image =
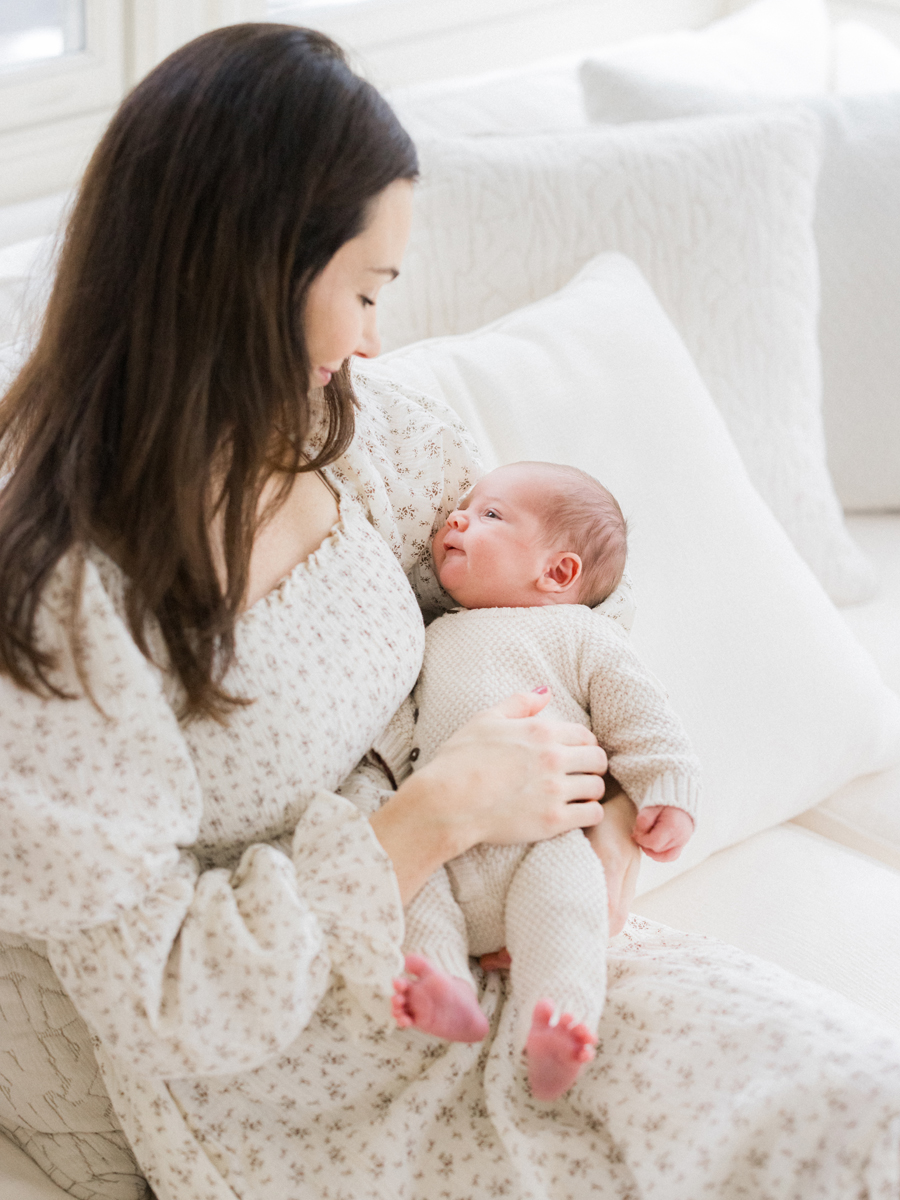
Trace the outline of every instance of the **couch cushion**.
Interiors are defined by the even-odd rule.
[[[58,239],[56,234],[46,234],[33,237],[0,249],[0,345],[20,339],[27,342],[32,339],[48,297],[53,274]]]
[[[639,263],[683,337],[721,410],[755,483],[835,600],[850,603],[867,597],[875,584],[871,569],[848,536],[826,467],[817,340],[818,274],[811,225],[818,160],[812,120],[766,116],[640,126],[562,136],[441,140],[422,144],[423,178],[416,201],[411,240],[399,281],[380,299],[382,332],[388,348],[436,334],[464,332],[558,288],[596,252],[618,249]]]
[[[704,31],[635,41],[600,53],[585,62],[581,69],[587,113],[597,122],[624,122],[749,110],[804,99],[822,121],[824,154],[815,225],[822,277],[821,337],[824,387],[824,417],[830,464],[839,496],[849,510],[900,508],[900,288],[900,223],[897,219],[897,196],[900,191],[900,51],[878,33],[852,22],[838,24],[832,37],[832,76],[844,95],[827,95],[833,78],[821,79],[817,85],[798,48],[805,35],[813,47],[821,42],[823,5],[765,0]],[[727,40],[732,81],[723,77],[723,39]],[[786,42],[796,43],[793,59],[783,55]],[[766,47],[775,61],[767,66]]]
[[[851,782],[814,809],[795,819],[806,827],[900,870],[900,767],[888,771],[862,777]],[[851,528],[878,566],[880,578],[879,592],[870,603],[842,610],[844,620],[872,655],[886,683],[900,694],[900,515],[858,516],[850,519]]]
[[[704,766],[704,801],[698,833],[675,865],[647,864],[645,887],[658,883],[722,848],[806,810],[848,780],[896,761],[900,748],[900,702],[877,678],[877,672],[749,482],[732,442],[683,344],[634,266],[616,254],[597,258],[563,291],[469,335],[431,340],[393,352],[365,368],[446,399],[470,426],[491,462],[533,458],[571,462],[599,476],[618,497],[632,528],[630,564],[639,602],[632,636],[638,650],[663,682],[689,730]]]
[[[759,95],[780,98],[825,92],[830,80],[832,47],[829,16],[825,0],[759,0],[701,30],[685,30],[635,39],[595,52],[582,68],[588,114],[594,119],[626,121],[652,119],[662,101],[656,93],[663,93],[680,106],[681,116],[706,113],[709,95],[728,97],[733,110],[746,103],[752,106]],[[635,86],[638,79],[646,86]]]
[[[801,976],[835,989],[900,1028],[900,873],[792,824],[764,832],[717,854],[692,871],[638,898],[634,912],[683,930],[707,934],[776,963]]]

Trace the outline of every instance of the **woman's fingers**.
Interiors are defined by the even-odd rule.
[[[609,765],[606,753],[603,749],[596,745],[577,746],[563,745],[558,751],[560,768],[568,774],[577,775],[593,775],[602,776],[606,774]],[[600,798],[592,795],[591,798]]]
[[[551,830],[551,834],[566,832],[577,828],[587,829],[600,824],[604,817],[603,806],[597,801],[573,801],[563,806],[563,810],[559,815],[558,827]]]
[[[508,697],[492,708],[485,710],[482,716],[495,716],[519,719],[535,716],[544,709],[552,696],[548,689],[540,693],[538,690],[528,693],[516,693]]]

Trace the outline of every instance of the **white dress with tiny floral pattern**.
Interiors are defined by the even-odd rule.
[[[492,1031],[481,1045],[452,1045],[390,1027],[387,1001],[403,938],[403,916],[392,869],[359,808],[335,792],[410,690],[421,662],[423,627],[415,597],[433,605],[438,594],[426,559],[430,534],[478,473],[465,432],[439,404],[360,377],[361,408],[355,445],[328,473],[341,491],[340,523],[319,550],[240,620],[229,687],[255,699],[222,725],[206,719],[179,725],[172,685],[135,647],[122,620],[122,581],[108,560],[92,555],[84,579],[83,663],[97,701],[39,699],[0,679],[0,927],[48,942],[52,963],[97,1037],[101,1064],[120,1117],[160,1200],[586,1200],[742,1198],[753,1200],[896,1200],[900,1193],[900,1038],[848,1002],[723,945],[636,920],[610,946],[608,995],[596,1058],[565,1097],[551,1106],[530,1101],[500,976],[479,980]],[[63,566],[39,615],[44,642],[59,649],[59,681],[77,692],[78,677],[55,613],[60,594],[72,582]]]

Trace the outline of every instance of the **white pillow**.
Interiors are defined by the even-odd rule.
[[[754,482],[834,599],[843,604],[865,599],[875,585],[872,569],[848,536],[825,462],[817,337],[818,273],[811,228],[817,168],[816,123],[812,118],[763,114],[532,137],[437,140],[421,145],[422,171],[410,243],[400,279],[380,299],[384,343],[388,350],[429,335],[465,332],[557,289],[597,252],[617,249],[638,262],[686,343],[731,430]]]
[[[466,78],[444,80],[394,89],[386,96],[405,127],[414,139],[442,136],[478,136],[501,133],[516,134],[551,132],[588,126],[577,69],[581,55],[548,60],[525,68],[497,71]]]
[[[834,60],[832,90],[841,96],[900,91],[900,49],[880,32],[859,21],[848,20],[836,23],[833,32],[833,52]]]
[[[596,121],[613,123],[749,110],[804,97],[819,116],[824,131],[823,160],[815,226],[822,277],[821,341],[823,374],[823,409],[829,461],[837,492],[846,509],[900,509],[900,271],[900,222],[896,211],[900,190],[900,53],[884,37],[853,22],[838,24],[833,38],[834,77],[840,90],[871,93],[828,97],[825,86],[810,87],[810,73],[798,66],[792,79],[781,74],[779,91],[760,77],[753,91],[750,70],[739,76],[748,85],[738,90],[722,81],[716,31],[729,23],[723,22],[695,35],[691,83],[666,60],[666,45],[676,62],[679,42],[650,38],[587,60],[581,70],[587,112]],[[781,27],[773,26],[770,45],[775,52],[781,38],[798,33],[793,4],[787,5]],[[758,66],[761,46],[749,37],[738,48],[749,63]],[[768,11],[775,16],[783,0],[764,0],[744,13]],[[811,39],[818,45],[821,21],[814,12],[806,25]]]
[[[822,295],[820,331],[824,386],[823,407],[829,462],[836,489],[847,510],[900,509],[900,90],[894,93],[822,98],[814,103],[824,129],[824,163],[819,186],[815,228],[820,260]]]
[[[632,637],[639,654],[663,681],[693,740],[704,766],[704,798],[698,832],[678,864],[645,864],[647,886],[655,885],[720,849],[802,812],[860,773],[879,769],[900,758],[900,699],[882,684],[874,667],[751,485],[730,437],[685,348],[638,269],[620,255],[601,255],[562,291],[471,334],[425,341],[366,364],[365,369],[447,400],[480,439],[490,462],[535,459],[569,462],[596,474],[617,495],[632,528],[629,564],[639,601]]]
[[[823,93],[829,85],[832,66],[831,30],[825,0],[758,0],[737,13],[698,31],[683,31],[636,39],[595,52],[582,67],[587,112],[592,119],[624,122],[654,118],[660,103],[676,107],[679,116],[707,113],[709,95],[728,97],[729,112],[757,105],[759,96],[778,98]]]

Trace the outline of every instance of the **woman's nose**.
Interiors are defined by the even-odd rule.
[[[367,312],[362,333],[358,347],[355,352],[356,356],[367,358],[377,357],[381,351],[381,341],[377,325],[374,305]]]

